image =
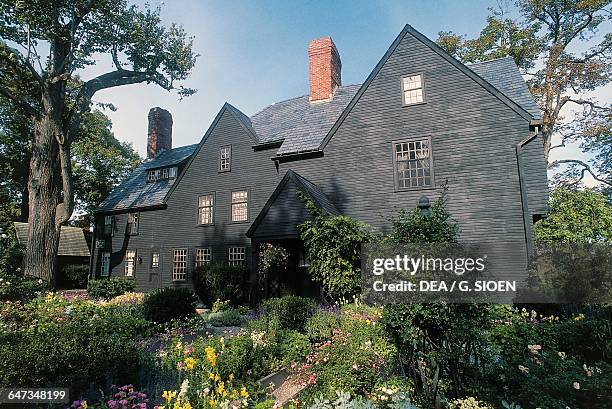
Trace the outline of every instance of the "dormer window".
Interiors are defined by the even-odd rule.
[[[413,75],[409,75],[402,78],[402,96],[404,105],[412,105],[424,103],[424,91],[423,74],[415,74]]]
[[[226,147],[221,147],[220,151],[219,162],[219,171],[222,172],[226,172],[230,171],[231,167],[231,146],[224,146]]]
[[[153,182],[159,179],[160,174],[160,170],[158,169],[156,170],[149,170],[148,175],[148,180],[149,182]]]
[[[149,182],[154,182],[158,180],[164,180],[176,178],[177,171],[177,167],[168,167],[166,168],[156,169],[148,171],[147,180]]]

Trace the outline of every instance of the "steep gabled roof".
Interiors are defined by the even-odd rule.
[[[61,226],[58,253],[59,256],[66,256],[89,257],[90,253],[82,228],[67,226]],[[26,243],[27,245],[29,224],[20,222],[14,222],[16,236],[18,243],[25,245]]]
[[[307,95],[272,104],[251,117],[251,121],[259,139],[264,143],[269,143],[282,140],[282,144],[277,153],[281,155],[311,151],[316,150],[320,143],[357,91],[361,85],[339,86],[331,100],[311,103]]]
[[[177,179],[160,180],[153,182],[147,182],[147,176],[148,170],[156,168],[174,166],[184,162],[195,151],[197,144],[166,150],[159,154],[157,157],[142,163],[118,186],[112,191],[96,210],[96,213],[127,210],[149,208],[162,205],[167,194],[172,186],[176,183]]]
[[[536,119],[541,119],[541,113],[535,101],[512,58],[510,56],[466,65],[469,68],[526,110]]]
[[[252,237],[258,227],[264,220],[269,211],[281,193],[287,186],[289,182],[293,182],[299,190],[310,197],[316,206],[328,214],[333,215],[339,215],[341,214],[335,206],[318,186],[308,180],[292,170],[288,170],[275,189],[256,218],[251,225],[246,233],[246,237]],[[295,200],[299,200],[296,196]]]

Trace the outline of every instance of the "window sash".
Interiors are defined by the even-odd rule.
[[[124,274],[128,277],[133,277],[134,275],[135,267],[136,255],[136,251],[132,250],[127,250],[126,252],[125,259]]]
[[[231,222],[248,221],[248,191],[236,191],[231,193]]]
[[[246,248],[243,246],[237,246],[233,247],[228,247],[228,265],[234,266],[245,265],[246,259]]]
[[[195,263],[196,267],[197,267],[210,263],[212,260],[212,252],[210,247],[206,247],[204,248],[197,248],[196,251],[196,256]]]
[[[219,166],[220,171],[229,171],[231,167],[231,146],[220,147],[220,151]]]
[[[106,215],[104,221],[104,234],[107,235],[113,235],[113,216],[111,215]]]
[[[433,178],[431,158],[431,145],[429,139],[420,139],[403,142],[394,143],[393,152],[397,187],[401,189],[410,188],[420,188],[433,186]]]
[[[110,274],[110,258],[111,260],[110,252],[103,252],[102,255],[101,267],[100,276],[103,277],[108,277]]]
[[[133,235],[138,235],[139,231],[139,213],[129,213],[128,216],[128,234]]]
[[[186,280],[187,270],[187,249],[175,249],[173,252],[173,260],[172,281],[182,281]]]
[[[155,252],[151,253],[151,268],[159,268],[160,254],[159,252]]]
[[[410,75],[402,78],[402,84],[403,100],[405,105],[409,105],[418,104],[424,102],[423,82],[423,78],[422,74],[418,74],[414,75]]]
[[[207,224],[213,224],[214,208],[214,195],[209,194],[198,197],[198,224],[204,225]]]

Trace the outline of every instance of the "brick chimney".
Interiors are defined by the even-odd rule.
[[[150,109],[148,116],[148,130],[147,153],[147,159],[151,159],[155,157],[163,151],[172,149],[172,129],[173,121],[170,112],[159,107],[155,107]]]
[[[310,41],[308,50],[310,65],[310,101],[313,102],[332,99],[335,91],[341,84],[341,60],[337,49],[331,37],[324,37]]]

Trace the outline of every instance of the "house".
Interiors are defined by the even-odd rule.
[[[434,201],[446,183],[448,190],[448,209],[461,225],[461,240],[472,242],[520,243],[520,254],[508,256],[508,266],[524,268],[532,240],[532,223],[546,212],[547,180],[540,127],[541,115],[515,64],[509,57],[466,66],[453,58],[423,35],[407,24],[362,85],[342,85],[340,54],[329,36],[311,41],[308,48],[310,67],[310,94],[272,104],[250,117],[231,104],[225,102],[197,145],[172,148],[172,116],[161,108],[152,108],[149,115],[147,158],[97,209],[91,274],[95,277],[124,276],[133,278],[141,291],[164,286],[191,286],[190,276],[194,266],[212,261],[249,265],[254,281],[259,242],[281,242],[291,253],[291,275],[308,269],[297,226],[309,216],[296,192],[303,191],[325,212],[353,217],[383,231],[390,228],[388,219],[401,208],[414,208],[421,195]],[[302,289],[300,279],[284,283],[299,293]]]

